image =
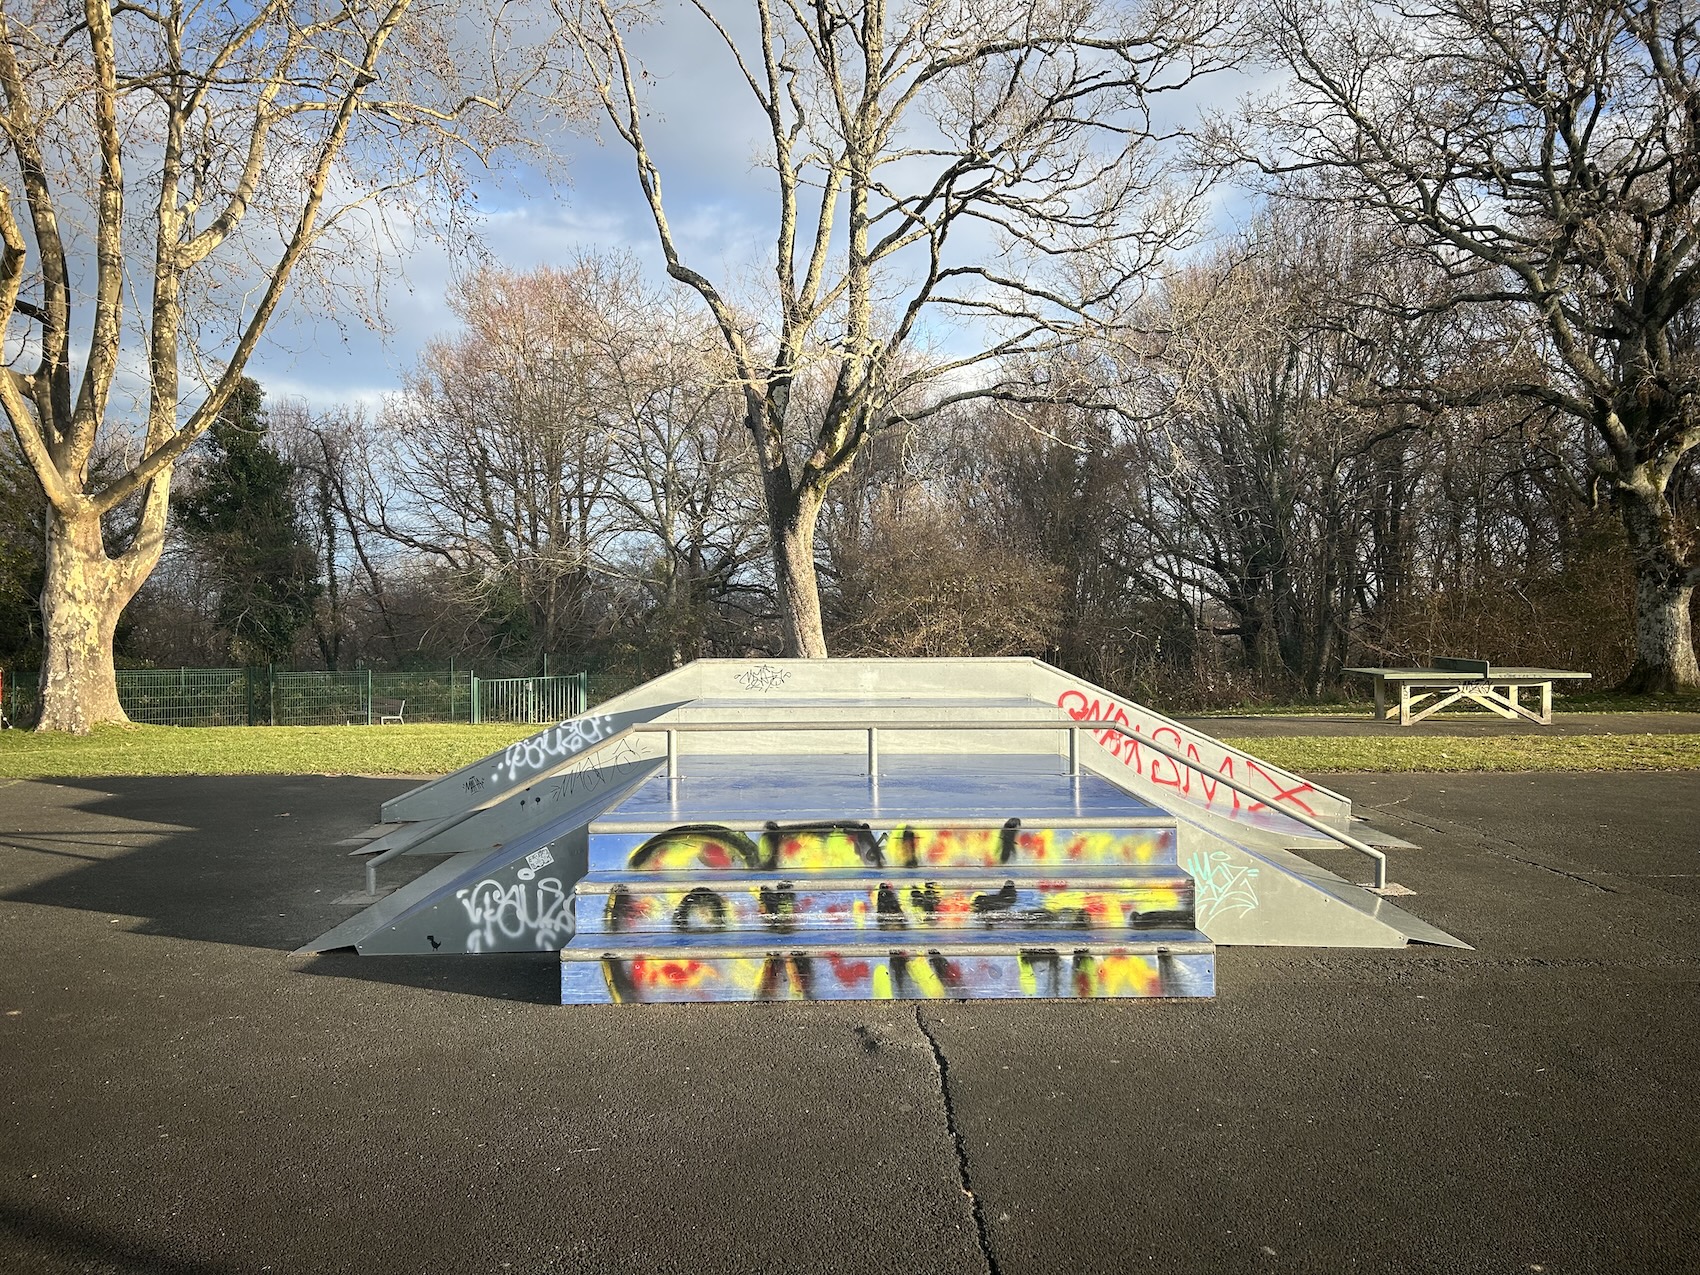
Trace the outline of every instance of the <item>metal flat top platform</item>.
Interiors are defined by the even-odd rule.
[[[674,781],[660,776],[644,783],[622,803],[592,823],[591,832],[615,831],[630,823],[716,823],[756,828],[770,819],[788,823],[834,820],[883,821],[914,819],[1018,817],[1031,824],[1050,819],[1094,819],[1111,828],[1132,821],[1166,819],[1165,812],[1088,773],[1070,778],[1055,755],[987,754],[920,755],[883,754],[877,785],[867,776],[865,758],[853,755],[690,756],[683,760],[684,774]]]
[[[805,709],[830,709],[861,710],[894,708],[920,710],[973,708],[977,709],[1042,710],[1051,715],[1060,713],[1055,705],[1029,696],[911,696],[889,695],[797,696],[752,695],[733,697],[708,697],[693,699],[680,706],[689,709],[766,708],[776,710]]]

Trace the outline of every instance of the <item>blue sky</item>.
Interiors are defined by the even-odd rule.
[[[713,276],[724,277],[763,257],[772,242],[767,173],[755,167],[760,124],[727,56],[700,21],[674,9],[673,16],[644,35],[645,63],[656,75],[647,135],[663,171],[670,220],[689,257]],[[298,398],[317,410],[355,401],[372,406],[395,389],[427,340],[455,327],[444,297],[458,262],[447,246],[425,240],[385,263],[385,331],[309,316],[309,306],[292,302],[248,367],[273,401]],[[482,248],[496,261],[514,269],[561,262],[590,248],[629,248],[659,277],[661,262],[648,212],[639,195],[628,150],[611,134],[598,141],[589,128],[565,141],[566,184],[552,185],[530,169],[493,174],[478,187]],[[1190,114],[1200,104],[1226,103],[1247,88],[1243,77],[1223,77],[1189,93],[1175,108]]]

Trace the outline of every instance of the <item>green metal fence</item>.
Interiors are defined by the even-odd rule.
[[[584,713],[589,705],[587,674],[485,680],[471,670],[323,672],[256,667],[231,669],[167,669],[119,670],[116,675],[119,700],[132,721],[147,724],[191,726],[375,724],[384,716],[401,715],[406,722],[542,722],[562,720]],[[31,726],[39,715],[39,678],[37,672],[5,670],[0,707],[13,725]]]
[[[586,677],[582,674],[561,676],[490,679],[472,678],[470,688],[471,697],[470,718],[472,722],[510,722],[534,724],[559,721],[579,715],[586,707]]]

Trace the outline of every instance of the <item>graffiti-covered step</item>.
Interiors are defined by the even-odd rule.
[[[591,831],[589,865],[596,872],[625,870],[665,873],[685,871],[771,871],[799,873],[841,869],[1033,868],[1059,871],[1078,867],[1174,864],[1176,833],[1172,820],[1154,826],[1084,827],[1027,826],[1017,817],[983,826],[903,823],[882,830],[857,820],[804,823],[771,823],[748,830],[708,823],[685,824],[651,832]]]
[[[982,870],[934,872],[896,871],[875,875],[864,870],[843,869],[794,874],[771,872],[693,872],[663,876],[639,871],[589,875],[576,886],[577,933],[622,934],[677,931],[710,935],[727,930],[787,933],[820,928],[940,930],[997,927],[1087,930],[1193,925],[1193,878],[1169,864],[1052,876],[1027,872],[996,874]]]
[[[877,931],[835,930],[789,936],[730,932],[711,938],[700,934],[580,935],[562,953],[562,1003],[929,999],[1207,997],[1214,991],[1214,945],[1196,930],[1181,930],[1060,935],[1056,930],[961,931],[913,939]]]

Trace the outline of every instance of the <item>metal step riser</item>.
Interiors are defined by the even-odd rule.
[[[1190,883],[1120,889],[1084,889],[1060,882],[1050,889],[994,880],[945,887],[935,882],[896,879],[873,889],[810,889],[806,881],[720,890],[701,884],[657,891],[636,891],[617,886],[606,893],[580,893],[577,902],[577,933],[611,933],[758,931],[792,933],[813,928],[917,929],[922,930],[980,929],[1002,925],[1083,930],[1148,926],[1189,929],[1193,924],[1193,894]]]
[[[806,1000],[1079,999],[1178,997],[1210,997],[1214,991],[1214,956],[1210,953],[1108,954],[1056,949],[982,953],[964,957],[851,950],[806,956],[778,953],[745,957],[562,960],[562,1004]]]
[[[1071,867],[1106,867],[1176,863],[1174,827],[1121,829],[1037,828],[902,828],[879,832],[849,823],[829,827],[737,830],[720,827],[687,827],[654,834],[591,832],[589,851],[591,871],[639,870],[660,873],[709,870],[806,872],[862,868],[882,869],[1021,868],[1061,871]]]

